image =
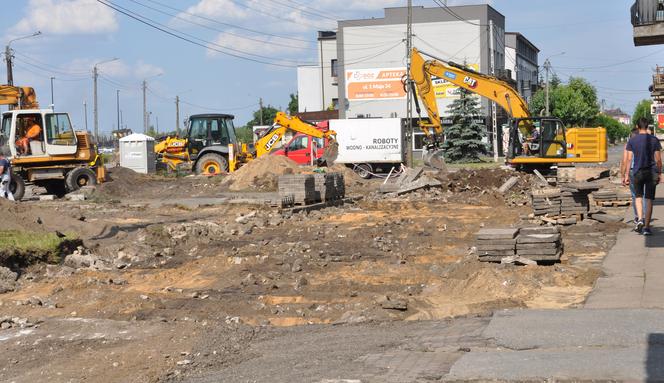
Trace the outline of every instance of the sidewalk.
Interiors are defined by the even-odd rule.
[[[627,228],[620,231],[616,243],[603,262],[603,276],[599,278],[583,309],[575,310],[510,310],[496,313],[482,336],[495,341],[495,347],[473,350],[455,363],[446,378],[450,380],[536,380],[553,378],[559,380],[619,380],[653,382],[664,381],[664,298],[664,188],[659,188],[654,210],[653,236],[644,237]],[[631,209],[626,215],[632,219]]]
[[[616,243],[603,262],[604,277],[599,278],[591,294],[586,303],[585,308],[653,308],[664,309],[664,187],[659,187],[657,193],[658,198],[654,201],[653,216],[656,220],[653,223],[653,235],[648,237],[641,236],[629,228],[621,230],[618,235]],[[633,218],[631,208],[626,215],[629,219]]]

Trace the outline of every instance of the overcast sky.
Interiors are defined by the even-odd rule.
[[[16,51],[14,84],[36,87],[41,105],[50,105],[50,78],[54,77],[55,109],[69,111],[78,129],[84,128],[84,102],[88,103],[88,124],[92,130],[92,67],[99,62],[117,57],[117,61],[100,65],[99,104],[101,131],[108,132],[116,125],[116,91],[120,89],[120,107],[125,125],[135,131],[142,131],[142,103],[141,80],[148,79],[148,107],[153,125],[158,117],[161,131],[175,129],[175,96],[182,98],[181,119],[190,114],[215,111],[235,114],[238,127],[249,120],[261,96],[266,104],[283,108],[287,106],[289,93],[297,92],[296,65],[316,62],[316,31],[335,29],[337,19],[383,17],[383,7],[406,5],[405,0],[102,0],[165,31],[158,31],[95,0],[20,0],[4,2],[0,20],[3,46],[13,38],[41,31],[42,36],[13,42],[11,47]],[[506,17],[507,30],[520,32],[541,49],[540,66],[549,55],[555,71],[565,82],[570,75],[585,77],[597,87],[600,99],[605,99],[607,107],[620,107],[630,114],[639,100],[647,97],[653,68],[664,58],[664,46],[633,47],[629,10],[632,0],[524,0],[456,1],[448,0],[448,4],[489,2]],[[433,0],[413,0],[415,5],[438,7]],[[191,42],[173,37],[166,32],[178,34]],[[1,65],[0,76],[6,80],[5,66]]]

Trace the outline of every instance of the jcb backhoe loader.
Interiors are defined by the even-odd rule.
[[[477,72],[461,65],[435,58],[427,60],[423,57],[423,53],[413,48],[411,54],[411,67],[410,74],[419,96],[427,111],[430,122],[420,122],[420,126],[427,138],[427,154],[424,161],[436,167],[442,167],[441,147],[444,135],[432,80],[432,76],[445,80],[471,92],[487,98],[497,103],[511,116],[509,126],[509,144],[506,156],[507,164],[527,170],[535,168],[548,169],[555,165],[581,163],[599,163],[607,161],[607,148],[606,129],[601,127],[593,128],[566,128],[560,119],[553,117],[531,117],[526,101],[507,83],[497,78]],[[533,142],[528,143],[528,153],[524,153],[523,137],[529,137],[535,129],[538,129],[537,139]],[[416,110],[420,113],[419,103],[416,96]]]
[[[10,187],[16,200],[20,200],[24,195],[26,182],[31,182],[38,186],[45,187],[49,193],[61,196],[68,192],[74,191],[85,185],[93,185],[104,180],[106,172],[99,154],[88,132],[74,132],[68,113],[56,113],[50,109],[40,109],[33,88],[2,85],[0,89],[0,105],[8,105],[13,109],[3,113],[0,128],[0,150],[11,160],[12,170],[12,183]]]
[[[233,115],[217,114],[195,115],[190,117],[188,123],[188,132],[186,138],[168,137],[155,145],[155,150],[159,162],[165,164],[168,168],[175,170],[182,165],[190,166],[197,174],[218,174],[224,172],[232,172],[254,159],[269,154],[287,131],[292,131],[305,134],[317,138],[330,138],[330,144],[325,149],[323,160],[330,165],[336,157],[337,147],[334,138],[336,134],[332,131],[319,130],[315,126],[296,117],[288,116],[280,111],[275,118],[273,126],[255,143],[255,148],[251,151],[247,145],[240,143],[237,139],[233,125]]]

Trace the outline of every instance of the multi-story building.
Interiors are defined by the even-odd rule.
[[[630,124],[631,120],[631,119],[630,115],[624,112],[619,108],[615,109],[608,109],[604,111],[604,114],[623,124],[628,125]]]
[[[539,49],[521,34],[516,32],[505,32],[505,69],[511,71],[511,75],[517,86],[517,90],[529,103],[538,87],[538,57]]]
[[[338,108],[338,74],[337,47],[336,32],[332,31],[318,31],[318,65],[298,66],[298,99],[299,103],[298,112],[306,112],[319,111]]]

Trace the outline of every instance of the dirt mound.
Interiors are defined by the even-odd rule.
[[[227,176],[222,184],[229,185],[229,190],[233,191],[252,190],[261,190],[268,191],[277,189],[278,176],[286,174],[294,174],[306,172],[311,172],[313,168],[298,165],[297,163],[283,156],[264,156],[247,163],[235,172]]]
[[[507,205],[516,206],[524,205],[529,199],[529,193],[533,184],[532,175],[503,169],[461,169],[455,172],[440,172],[434,176],[443,183],[443,190],[458,194],[467,194],[487,196],[498,198],[504,198]],[[509,178],[517,176],[519,179],[518,183],[513,187],[504,195],[499,194],[497,191]]]
[[[0,231],[19,231],[44,232],[57,230],[63,232],[74,230],[83,223],[71,217],[65,215],[56,209],[48,208],[21,203],[12,202],[4,199],[0,199],[0,217]]]
[[[130,169],[121,167],[116,167],[108,170],[107,178],[106,182],[98,186],[97,191],[103,195],[111,197],[127,197],[135,194],[146,182],[150,181],[150,177],[136,172]]]

